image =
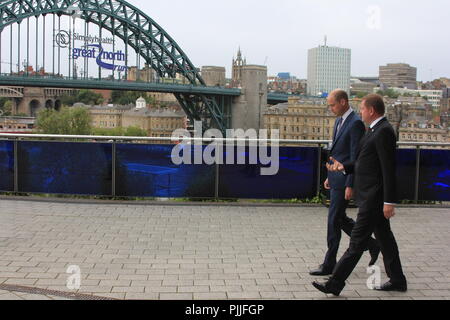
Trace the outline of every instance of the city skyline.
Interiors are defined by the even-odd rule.
[[[414,0],[407,3],[402,2],[349,0],[344,3],[327,0],[301,2],[290,0],[281,0],[276,3],[263,2],[252,0],[241,2],[234,0],[223,3],[196,0],[188,2],[175,0],[171,3],[171,10],[167,10],[167,3],[150,3],[134,0],[127,1],[143,11],[158,23],[174,38],[196,66],[212,65],[226,67],[227,77],[231,77],[231,62],[240,47],[249,64],[268,65],[269,75],[275,75],[281,72],[289,72],[296,77],[306,79],[307,73],[307,50],[322,44],[326,35],[328,45],[348,48],[352,49],[352,76],[377,76],[379,67],[388,63],[406,63],[418,68],[418,81],[429,81],[437,78],[450,76],[450,66],[447,62],[450,45],[443,40],[444,36],[435,30],[445,30],[446,15],[450,8],[448,1],[438,0],[427,3],[427,11],[433,14],[424,14],[423,2]],[[185,19],[195,14],[198,19]],[[419,17],[421,23],[417,23]]]

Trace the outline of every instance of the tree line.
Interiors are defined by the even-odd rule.
[[[62,96],[61,99],[62,104],[68,106],[72,106],[76,103],[82,103],[86,105],[100,105],[105,103],[105,102],[118,105],[124,105],[135,104],[138,98],[142,97],[146,100],[147,104],[156,104],[156,100],[152,97],[147,94],[142,92],[128,91],[113,90],[111,94],[111,100],[105,101],[104,97],[100,94],[88,89],[81,89],[76,94],[72,95],[67,94]]]
[[[139,127],[131,127],[123,128],[121,127],[109,129],[105,128],[94,128],[91,124],[91,116],[88,109],[84,107],[70,107],[64,106],[58,111],[51,109],[45,109],[39,112],[36,122],[37,132],[41,134],[77,135],[115,136],[131,136],[136,137],[143,136],[143,137],[147,136],[147,132]]]

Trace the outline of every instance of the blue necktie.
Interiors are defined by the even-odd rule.
[[[338,135],[341,128],[343,122],[343,118],[341,118],[343,117],[339,118],[336,129],[336,131],[334,139],[336,139]]]

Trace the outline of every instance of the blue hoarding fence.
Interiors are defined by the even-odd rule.
[[[270,140],[244,139],[246,145],[244,149],[223,149],[223,159],[227,158],[227,152],[232,152],[235,161],[239,157],[247,161],[222,164],[194,164],[188,163],[174,164],[173,145],[171,138],[113,137],[0,134],[0,192],[87,195],[129,197],[240,199],[305,199],[317,196],[326,177],[325,161],[328,156],[327,147],[331,142],[327,140],[316,141],[279,140],[279,168],[275,175],[267,176],[261,175],[261,170],[268,166],[259,157],[256,162],[248,161],[252,154],[259,154],[257,146],[248,145],[252,142],[270,142]],[[426,143],[399,143],[397,154],[397,168],[398,196],[400,200],[421,201],[450,201],[450,144]],[[211,140],[191,138],[192,142],[202,140],[201,151],[204,152]],[[181,151],[194,158],[190,147]],[[232,141],[236,142],[240,139],[222,139],[223,142]]]

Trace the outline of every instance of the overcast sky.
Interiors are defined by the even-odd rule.
[[[240,46],[248,64],[267,64],[270,76],[282,72],[288,72],[300,78],[306,78],[307,62],[307,50],[323,43],[325,34],[328,38],[328,45],[348,48],[352,49],[352,75],[361,76],[378,76],[378,66],[390,63],[404,62],[418,68],[418,80],[426,81],[445,76],[450,78],[450,51],[449,28],[450,1],[446,0],[406,0],[281,0],[274,1],[260,0],[188,0],[157,1],[129,0],[127,1],[145,12],[168,32],[180,46],[196,66],[210,65],[225,66],[229,76],[231,65],[231,61]]]

